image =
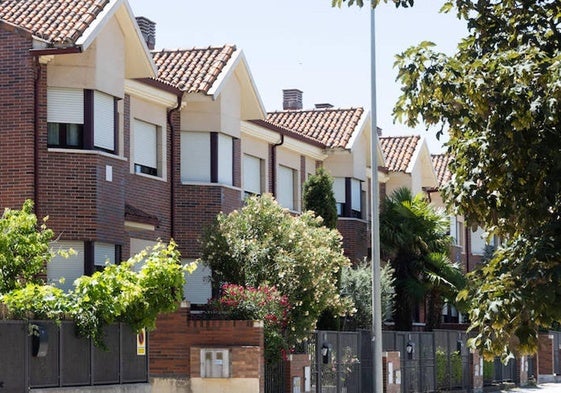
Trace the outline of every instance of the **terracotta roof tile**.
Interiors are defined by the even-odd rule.
[[[225,66],[231,58],[236,49],[234,45],[227,45],[220,47],[196,48],[184,50],[165,50],[153,52],[154,61],[158,69],[158,73],[157,80],[174,86],[185,92],[192,93],[200,93],[207,94],[220,75],[224,70]]]
[[[439,186],[443,185],[450,181],[451,177],[451,174],[448,168],[448,166],[450,159],[450,155],[445,153],[443,154],[439,154],[431,155],[432,160],[433,164],[437,177]]]
[[[57,47],[65,47],[72,46],[95,20],[104,8],[109,4],[110,0],[1,0],[0,5],[0,20],[12,24],[30,32],[33,36],[47,41]]]
[[[330,108],[326,109],[302,110],[279,111],[267,113],[266,123],[293,131],[305,137],[319,142],[330,148],[345,148],[350,140],[358,125],[364,112],[363,108],[337,109]]]
[[[383,152],[388,170],[398,172],[405,172],[409,165],[421,138],[417,135],[412,136],[404,136],[382,137],[379,138],[380,145]]]

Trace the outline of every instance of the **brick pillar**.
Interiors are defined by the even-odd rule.
[[[483,368],[483,364],[484,360],[482,356],[480,356],[479,352],[471,350],[470,353],[472,361],[471,364],[471,373],[473,380],[472,379],[473,385],[473,389],[474,393],[478,393],[483,392],[484,381]]]
[[[309,367],[311,371],[311,356],[308,354],[292,354],[288,356],[286,371],[287,369],[286,378],[286,392],[291,393],[296,379],[296,381],[300,380],[300,392],[310,392],[305,390],[305,381],[306,377],[305,372],[305,368]]]
[[[400,353],[398,350],[393,352],[384,352],[382,356],[383,358],[382,362],[383,382],[383,393],[401,393],[401,382],[402,382]]]
[[[553,377],[553,360],[554,356],[553,351],[553,337],[547,333],[538,335],[538,353],[537,357],[538,361],[537,372],[537,382],[549,382]]]

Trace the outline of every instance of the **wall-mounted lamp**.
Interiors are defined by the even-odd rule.
[[[461,354],[463,345],[463,343],[459,338],[456,343],[456,350],[458,354]]]
[[[411,341],[408,341],[406,345],[406,351],[408,358],[409,359],[413,359],[413,355],[415,351],[415,343]]]
[[[322,345],[321,349],[322,363],[327,364],[330,362],[331,352],[332,348],[330,343],[324,342]]]

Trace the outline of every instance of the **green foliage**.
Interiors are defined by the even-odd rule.
[[[118,321],[127,322],[136,332],[145,327],[149,330],[154,329],[157,315],[162,312],[170,312],[175,310],[183,297],[184,267],[180,264],[179,253],[175,247],[175,243],[172,242],[166,247],[161,244],[155,246],[150,254],[144,252],[119,265],[106,265],[103,271],[97,272],[90,276],[82,276],[76,281],[75,288],[70,294],[71,304],[70,313],[77,326],[78,332],[83,336],[90,337],[96,345],[103,347],[104,326]],[[143,263],[141,270],[137,274],[133,269],[133,265]]]
[[[6,209],[0,219],[0,294],[4,294],[12,290],[22,288],[28,283],[39,283],[38,274],[44,272],[46,262],[50,261],[52,256],[49,250],[49,243],[53,237],[53,232],[46,228],[45,224],[38,226],[37,218],[33,212],[33,201],[26,200],[21,210]]]
[[[315,175],[311,175],[304,184],[303,189],[303,206],[304,210],[311,210],[318,216],[322,217],[325,226],[334,230],[337,226],[337,210],[336,201],[333,190],[333,179],[329,173],[323,168],[319,168]]]
[[[413,197],[407,188],[396,189],[389,197],[383,200],[380,213],[380,238],[381,250],[385,259],[389,260],[395,272],[395,309],[394,320],[398,330],[412,330],[412,309],[429,294],[429,306],[439,317],[441,307],[436,307],[443,299],[453,302],[458,291],[463,285],[462,275],[458,266],[450,262],[448,255],[451,239],[447,234],[448,220],[444,212],[436,209],[420,195]]]
[[[287,297],[283,295],[274,287],[262,285],[257,288],[231,284],[223,284],[220,298],[213,299],[210,303],[212,310],[220,313],[227,318],[235,320],[260,320],[264,322],[265,359],[271,362],[278,359],[283,350],[288,350],[289,348],[286,342],[285,335],[288,322],[288,313],[290,305]]]
[[[448,152],[452,157],[449,168],[453,175],[444,193],[450,207],[469,222],[479,224],[491,233],[507,240],[503,251],[499,250],[482,270],[472,276],[473,283],[461,298],[471,301],[473,309],[470,313],[471,329],[480,333],[471,343],[491,357],[501,355],[504,360],[512,349],[528,353],[537,349],[537,331],[561,320],[558,304],[561,298],[557,283],[560,275],[561,256],[556,245],[561,244],[561,171],[559,127],[561,116],[561,34],[559,30],[560,2],[555,0],[535,1],[507,0],[499,2],[462,0],[445,1],[446,10],[455,9],[459,18],[466,21],[470,32],[458,45],[456,53],[450,56],[435,51],[432,44],[424,43],[408,49],[397,57],[398,78],[402,85],[402,94],[394,110],[396,116],[412,127],[422,120],[427,126],[439,125],[449,133]]]
[[[10,311],[10,317],[16,319],[44,319],[60,321],[64,316],[69,310],[70,306],[68,298],[61,289],[48,285],[41,285],[33,283],[29,283],[24,287],[19,289],[15,289],[1,296],[0,300],[7,306]]]
[[[436,350],[435,356],[436,379],[438,389],[448,389],[459,384],[461,384],[463,376],[463,367],[461,353],[456,351],[449,353],[443,348],[439,347]]]
[[[364,5],[364,0],[332,0],[332,7],[340,7],[346,3],[350,7],[354,5],[361,7],[365,6]],[[383,0],[384,4],[390,2],[394,3],[396,7],[401,7],[406,8],[414,6],[414,0]],[[371,7],[376,7],[382,0],[371,0]]]
[[[4,228],[4,234],[9,241],[21,241],[22,245],[18,247],[14,246],[5,254],[0,254],[3,261],[20,260],[25,255],[35,260],[32,264],[19,263],[19,270],[11,270],[14,279],[5,283],[5,288],[12,288],[0,295],[0,300],[7,309],[7,316],[11,318],[24,319],[48,319],[57,321],[70,318],[76,322],[78,333],[93,340],[95,345],[103,347],[103,329],[105,325],[115,322],[127,322],[136,332],[142,328],[153,329],[158,313],[174,311],[183,297],[184,271],[193,271],[194,265],[184,266],[180,265],[180,255],[173,240],[167,247],[159,243],[150,252],[144,251],[119,265],[106,265],[103,271],[94,273],[91,277],[83,276],[77,280],[73,291],[66,293],[55,287],[34,282],[34,275],[40,270],[37,265],[51,258],[48,241],[52,238],[52,232],[43,227],[39,231],[35,226],[36,219],[30,212],[32,204],[27,202],[21,212],[10,211],[4,215],[0,225]],[[144,263],[139,272],[133,270],[134,265]]]
[[[369,329],[372,327],[372,270],[370,262],[364,261],[356,266],[346,267],[343,269],[341,283],[341,293],[351,298],[357,311],[350,319],[354,328]],[[386,264],[380,271],[381,299],[381,304],[382,320],[388,320],[392,317],[394,306],[393,270],[390,264]]]
[[[276,287],[282,295],[286,295],[291,306],[288,315],[287,342],[292,345],[306,338],[310,331],[314,330],[319,315],[325,310],[330,309],[337,315],[342,315],[353,310],[350,300],[341,298],[336,279],[341,269],[351,263],[343,254],[340,234],[335,230],[329,229],[322,225],[322,220],[309,211],[299,216],[293,216],[279,205],[270,194],[259,197],[249,197],[244,207],[227,215],[221,213],[217,218],[216,223],[203,237],[201,262],[209,266],[213,272],[212,282],[216,292],[225,283],[256,287],[264,284]]]

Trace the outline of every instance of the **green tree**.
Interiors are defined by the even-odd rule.
[[[452,239],[447,235],[448,221],[444,212],[437,210],[420,194],[413,197],[407,188],[401,188],[394,191],[391,196],[385,198],[382,203],[380,213],[380,240],[382,256],[389,261],[395,271],[395,308],[394,319],[396,330],[411,330],[413,310],[428,294],[429,307],[440,316],[441,298],[453,301],[461,283],[462,274],[458,266],[451,263],[447,256]]]
[[[355,306],[356,310],[355,314],[348,319],[351,328],[370,329],[372,326],[372,270],[370,261],[364,261],[356,265],[344,268],[342,272],[341,289],[342,294],[351,298]],[[380,271],[381,301],[382,321],[391,319],[394,308],[394,284],[393,270],[390,264],[386,264]]]
[[[462,299],[471,301],[471,329],[479,333],[471,343],[487,355],[508,355],[511,349],[533,353],[537,348],[537,332],[561,321],[561,293],[557,284],[561,275],[561,257],[558,246],[561,242],[561,170],[559,129],[561,109],[561,34],[560,27],[561,3],[556,0],[513,0],[497,1],[443,0],[443,11],[455,11],[459,19],[465,20],[469,33],[459,44],[455,53],[449,56],[436,51],[433,44],[425,42],[397,56],[398,79],[402,85],[402,94],[395,108],[395,115],[412,127],[422,120],[427,126],[439,126],[449,133],[448,152],[454,157],[450,164],[452,179],[445,191],[447,202],[470,222],[480,224],[492,234],[499,235],[505,242],[486,266],[472,276],[470,288],[461,294]]]
[[[343,254],[341,243],[341,234],[322,225],[322,220],[309,211],[299,216],[293,216],[279,205],[270,194],[259,197],[249,197],[244,207],[229,214],[220,214],[217,218],[215,225],[207,231],[203,237],[201,262],[212,268],[212,281],[215,292],[224,283],[238,284],[247,287],[256,287],[263,285],[275,286],[281,294],[287,296],[290,306],[287,318],[287,342],[291,345],[306,338],[315,327],[318,318],[324,310],[331,309],[337,315],[343,315],[353,309],[350,300],[341,298],[335,277],[342,268],[351,264]]]
[[[0,219],[0,294],[6,293],[12,290],[24,287],[28,283],[36,283],[40,281],[38,275],[44,271],[46,264],[52,257],[49,243],[53,237],[53,232],[47,228],[44,222],[40,225],[33,211],[33,202],[28,200],[23,205],[22,210],[6,209]]]
[[[333,178],[325,169],[320,167],[316,172],[316,174],[310,176],[303,185],[303,206],[304,210],[311,210],[318,216],[322,217],[326,227],[333,229],[337,228],[337,209],[336,202],[333,190]]]

